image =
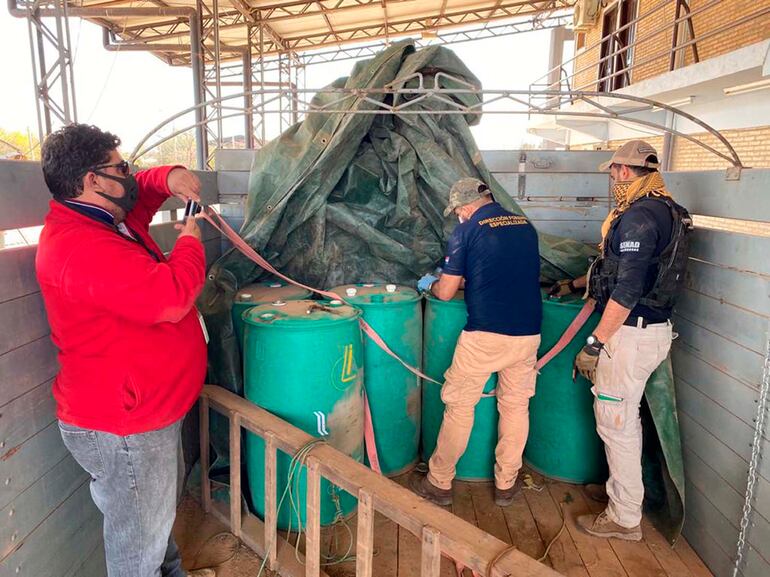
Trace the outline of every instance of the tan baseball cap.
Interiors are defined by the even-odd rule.
[[[469,177],[458,180],[450,189],[449,202],[443,213],[445,217],[449,216],[456,208],[473,202],[479,199],[483,196],[491,194],[489,187],[482,181],[476,178]]]
[[[610,160],[598,166],[600,171],[608,171],[613,164],[641,167],[654,168],[658,169],[659,165],[656,149],[646,142],[641,140],[631,140],[623,145],[615,152]],[[654,157],[654,163],[649,157]]]

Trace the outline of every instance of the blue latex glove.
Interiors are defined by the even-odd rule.
[[[419,292],[428,292],[432,284],[438,280],[438,277],[431,274],[426,274],[418,281],[417,286]]]

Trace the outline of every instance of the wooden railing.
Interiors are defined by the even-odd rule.
[[[200,400],[202,498],[203,508],[229,526],[231,532],[266,560],[267,567],[289,577],[317,577],[325,574],[321,568],[320,485],[322,477],[358,498],[356,577],[371,577],[373,573],[374,527],[375,512],[379,512],[416,536],[422,542],[421,577],[439,576],[442,554],[462,564],[482,577],[559,577],[559,573],[447,511],[428,502],[392,481],[326,444],[316,445],[307,458],[306,549],[304,559],[295,557],[293,546],[279,536],[277,530],[277,486],[276,469],[277,449],[292,456],[312,441],[313,437],[252,403],[220,387],[206,385]],[[265,443],[265,522],[241,508],[241,427],[261,437]],[[211,482],[205,474],[209,466],[209,409],[219,412],[230,419],[230,506],[211,501]]]

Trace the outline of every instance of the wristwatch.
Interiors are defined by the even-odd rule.
[[[605,346],[593,333],[587,337],[586,341],[586,345],[593,348],[601,350]]]

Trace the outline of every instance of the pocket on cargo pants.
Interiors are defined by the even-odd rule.
[[[104,475],[104,462],[98,444],[97,436],[95,431],[80,428],[59,421],[59,428],[61,436],[65,446],[81,467],[95,480]]]
[[[626,424],[627,414],[627,400],[620,394],[613,391],[599,391],[595,385],[591,390],[595,397],[594,408],[597,426],[615,430],[622,430]]]

